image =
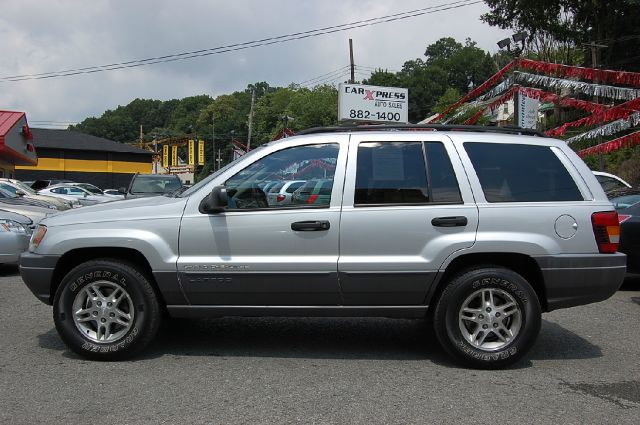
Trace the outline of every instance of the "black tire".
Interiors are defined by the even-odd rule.
[[[541,319],[541,310],[539,301],[535,292],[529,283],[520,275],[511,270],[493,266],[487,266],[463,272],[451,279],[439,298],[434,310],[434,327],[436,335],[444,349],[459,362],[466,366],[481,369],[498,369],[513,364],[526,354],[536,339],[540,329]],[[515,302],[519,311],[508,318],[494,317],[500,309],[495,309],[490,318],[483,305],[474,305],[480,314],[468,313],[473,319],[460,319],[460,313],[465,302],[473,302],[490,292],[496,295],[497,299],[506,300],[503,305]],[[508,334],[501,332],[496,322],[500,320],[513,330],[516,326],[516,316],[518,321],[517,331],[510,341]],[[483,345],[476,346],[466,339],[461,328],[465,328],[468,337],[473,339],[472,331],[477,330],[479,336],[474,339]],[[498,338],[498,331],[507,342]],[[486,333],[484,342],[478,341]],[[487,331],[480,330],[481,326],[486,326]],[[480,317],[487,322],[481,325]],[[497,327],[496,333],[491,329]],[[480,290],[492,290],[484,292]]]
[[[159,328],[162,314],[157,295],[145,275],[137,270],[136,266],[118,259],[98,259],[85,262],[71,270],[63,279],[55,295],[53,306],[53,311],[55,326],[61,338],[72,351],[88,359],[109,361],[125,359],[134,355],[144,348],[153,339]],[[73,308],[74,301],[80,302],[88,294],[95,294],[92,284],[101,289],[101,294],[109,293],[109,288],[120,287],[125,294],[124,299],[116,304],[131,316],[131,320],[124,325],[109,322],[101,328],[102,336],[98,330],[91,336],[85,335],[79,327],[84,326],[87,334],[100,323],[92,318],[85,323],[75,324]],[[115,318],[116,313],[107,313],[111,311],[121,311],[97,307],[97,302],[91,301],[88,310],[96,310],[85,313],[88,319],[92,314],[111,315]],[[104,331],[107,327],[113,334],[114,340],[99,341],[95,338],[106,335]],[[113,297],[119,296],[121,292],[113,290]],[[110,319],[99,319],[105,321]]]

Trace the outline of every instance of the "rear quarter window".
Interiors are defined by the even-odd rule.
[[[583,197],[571,176],[554,152],[547,146],[540,146],[520,144],[465,142],[464,147],[472,163],[488,202],[543,202],[566,201],[584,201]]]

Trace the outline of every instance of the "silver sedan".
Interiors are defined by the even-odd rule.
[[[29,241],[32,233],[33,221],[29,218],[23,215],[4,210],[0,210],[0,264],[8,264],[17,263],[19,255],[28,249]]]

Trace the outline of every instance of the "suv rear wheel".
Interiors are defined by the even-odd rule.
[[[459,274],[450,281],[436,304],[434,315],[434,325],[437,337],[447,352],[467,366],[486,369],[501,368],[516,362],[526,353],[534,342],[539,332],[541,320],[541,308],[536,294],[531,286],[523,277],[511,270],[499,267],[487,266]]]
[[[63,279],[54,298],[54,319],[57,331],[65,343],[75,352],[84,357],[99,360],[117,360],[132,356],[146,346],[156,334],[160,323],[161,311],[155,291],[145,276],[133,265],[114,259],[99,259],[85,262],[71,270]]]

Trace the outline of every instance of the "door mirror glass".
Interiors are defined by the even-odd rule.
[[[199,211],[204,214],[219,213],[223,212],[226,208],[228,204],[228,200],[226,188],[223,186],[217,186],[212,189],[210,194],[202,200],[199,207]]]

